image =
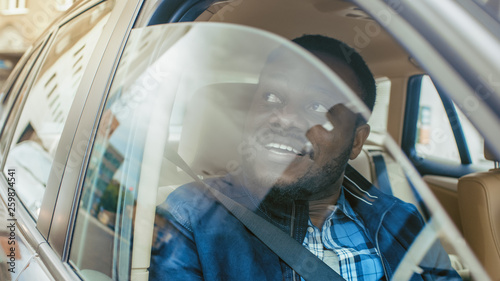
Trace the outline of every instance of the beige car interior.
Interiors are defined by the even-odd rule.
[[[390,99],[387,129],[390,136],[400,145],[402,133],[407,84],[408,80],[411,76],[424,73],[403,48],[370,17],[347,1],[305,0],[298,1],[282,0],[272,1],[262,0],[250,1],[225,1],[216,3],[201,15],[196,21],[224,22],[241,24],[266,30],[289,39],[295,38],[305,34],[321,34],[339,39],[356,48],[366,61],[376,78],[387,77],[391,82]],[[446,210],[491,276],[500,276],[500,207],[494,199],[500,197],[500,191],[497,184],[500,180],[500,170],[496,169],[488,172],[469,175],[460,179],[432,177],[424,178]],[[196,108],[214,101],[199,100],[200,104],[191,104],[187,111],[198,111],[197,120],[203,120],[208,124],[200,123],[188,119],[184,120],[183,131],[179,144],[173,144],[166,148],[176,150],[198,175],[205,177],[220,175],[237,168],[226,163],[232,163],[231,153],[225,153],[224,165],[211,163],[210,153],[218,153],[228,147],[224,142],[217,142],[209,149],[200,146],[197,152],[189,151],[189,142],[183,136],[217,135],[218,130],[229,127],[242,128],[242,124],[234,123],[237,118],[228,118],[223,114],[241,114],[242,108],[237,108],[233,113],[215,112],[219,109],[206,106]],[[373,155],[383,155],[394,195],[407,202],[413,203],[419,208],[416,198],[401,167],[384,149],[379,143],[367,143],[359,157],[349,163],[371,182],[378,182],[374,168]],[[148,194],[148,202],[156,201],[156,205],[161,204],[176,187],[194,180],[170,161],[161,162],[162,171],[170,171],[161,175],[158,194]],[[254,85],[219,85],[205,89],[200,97],[216,100],[219,94],[230,89],[234,93],[240,91],[247,92]],[[149,253],[136,253],[136,241],[141,237],[151,237],[151,231],[141,234],[136,232],[134,242],[134,254],[143,258],[134,258],[133,263],[143,259],[144,263],[132,265],[141,270],[135,274],[142,277],[136,280],[148,280],[143,270],[149,267]],[[465,280],[470,279],[468,271],[453,254],[453,250],[446,247],[446,241],[442,242],[450,255],[453,265]],[[217,120],[198,119],[207,113]],[[227,141],[235,141],[239,136],[228,136]],[[209,124],[217,123],[218,129]],[[230,109],[232,101],[226,101]],[[151,227],[155,222],[147,222]],[[213,143],[207,140],[206,145]],[[151,213],[151,209],[144,212]]]
[[[484,266],[489,275],[494,278],[500,277],[500,206],[497,199],[500,198],[500,170],[498,166],[499,159],[489,152],[485,144],[485,158],[496,163],[495,168],[485,172],[474,173],[461,177],[458,182],[458,203],[460,211],[461,221],[464,236],[479,260]]]

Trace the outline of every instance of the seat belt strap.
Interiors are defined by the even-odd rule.
[[[387,194],[392,195],[392,188],[388,176],[388,174],[384,158],[381,154],[371,156],[374,162],[375,170],[377,176],[377,180],[380,190]],[[423,200],[409,178],[406,175],[406,179],[413,193],[422,212],[423,217],[426,221],[430,219],[430,213],[428,209],[424,203]]]
[[[221,204],[255,235],[260,240],[303,278],[308,281],[322,281],[326,280],[337,281],[345,281],[345,279],[302,245],[290,236],[272,224],[240,204],[213,188],[207,187]]]
[[[188,174],[197,182],[204,185],[221,204],[261,241],[306,281],[346,281],[345,279],[302,245],[290,236],[277,227],[235,201],[219,191],[211,187],[201,180],[191,169],[178,153],[167,147],[164,153],[165,157]]]
[[[387,169],[384,158],[381,154],[376,154],[378,155],[373,155],[372,160],[373,158],[377,180],[377,184],[380,190],[386,194],[390,195],[394,195],[392,193],[392,189],[388,175]]]

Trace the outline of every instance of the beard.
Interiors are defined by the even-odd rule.
[[[248,162],[246,166],[251,169],[251,173],[246,172],[247,180],[251,181],[253,186],[262,189],[268,189],[267,193],[264,197],[265,204],[280,205],[289,204],[296,200],[307,200],[312,196],[329,190],[333,185],[344,173],[352,148],[352,142],[342,153],[321,167],[314,165],[308,167],[307,171],[293,181],[286,181],[279,177],[272,180],[272,177],[263,176],[259,177],[256,173],[255,168],[250,168]],[[329,192],[337,192],[333,190]],[[248,171],[249,169],[244,169]]]

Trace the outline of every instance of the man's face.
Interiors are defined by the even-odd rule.
[[[246,122],[245,135],[248,142],[255,146],[254,155],[243,160],[246,175],[262,189],[270,189],[271,194],[284,200],[290,199],[307,199],[326,190],[342,176],[347,162],[351,155],[351,150],[355,133],[356,115],[345,106],[347,99],[334,91],[332,85],[315,67],[288,54],[282,54],[266,66],[261,74],[257,91]],[[337,73],[355,92],[360,92],[356,77],[350,67],[336,59],[321,53],[315,53],[318,57]]]

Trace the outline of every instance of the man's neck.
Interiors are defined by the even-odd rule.
[[[333,210],[332,208],[336,203],[338,198],[338,194],[335,196],[333,195],[327,198],[317,200],[309,201],[309,215],[312,223],[321,230],[322,227],[326,219],[330,214]]]
[[[328,194],[324,194],[323,196],[313,198],[309,200],[309,215],[312,223],[321,230],[322,227],[326,219],[331,213],[333,211],[332,206],[336,205],[341,191],[341,184],[343,180],[343,176],[341,176],[332,186],[329,190],[332,191]]]

